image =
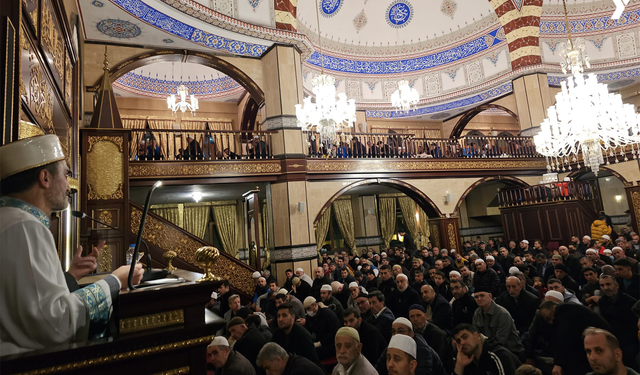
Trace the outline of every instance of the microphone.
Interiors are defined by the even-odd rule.
[[[118,229],[117,229],[112,226],[95,219],[88,215],[80,211],[71,211],[71,215],[78,218],[83,219],[90,219],[90,220],[107,227],[114,230],[118,231]]]

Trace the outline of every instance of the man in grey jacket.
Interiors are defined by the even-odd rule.
[[[524,349],[513,320],[508,311],[503,307],[496,304],[492,299],[492,295],[490,291],[484,287],[479,287],[475,289],[473,296],[479,308],[475,311],[473,318],[473,327],[480,333],[486,336],[491,344],[500,344],[512,352],[517,356]]]
[[[361,354],[362,344],[357,330],[350,327],[342,327],[337,332],[335,336],[335,346],[336,358],[338,362],[332,373],[334,375],[355,374],[368,375],[378,375],[378,373],[369,361]]]

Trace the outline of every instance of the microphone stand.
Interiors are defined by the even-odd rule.
[[[151,197],[155,189],[162,185],[162,181],[157,181],[152,187],[147,196],[141,220],[137,238],[135,248],[127,281],[129,290],[134,290],[135,288],[132,284],[132,280],[136,263],[138,258],[140,243],[141,245],[145,221],[149,211]]]

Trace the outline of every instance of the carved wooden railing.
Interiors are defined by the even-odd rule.
[[[415,138],[412,134],[378,133],[339,133],[337,141],[333,145],[326,142],[321,142],[318,132],[304,132],[307,145],[307,157],[312,158],[435,158],[537,158],[542,156],[536,152],[532,137],[478,137],[472,136],[453,139]]]
[[[243,131],[211,130],[166,130],[146,129],[146,130],[132,130],[132,143],[129,156],[131,161],[157,160],[170,161],[197,160],[223,160],[246,159],[272,159],[272,135],[277,132],[271,131],[253,131],[249,132]]]
[[[559,182],[540,184],[527,187],[512,187],[501,189],[498,193],[498,203],[500,207],[508,207],[540,203],[555,202],[573,200],[590,200],[594,199],[597,193],[594,187],[587,181],[569,181],[565,182]]]
[[[177,256],[172,262],[175,267],[196,272],[202,272],[194,258],[195,253],[198,248],[212,245],[173,224],[153,213],[149,212],[145,222],[145,227],[143,235],[143,239],[148,243],[154,266],[166,266],[166,261],[161,257],[165,251],[172,250],[176,252]],[[225,252],[220,251],[220,255],[213,269],[214,275],[228,280],[231,288],[247,297],[251,297],[254,292],[255,285],[252,280],[252,273],[257,271]],[[143,208],[130,200],[130,219],[131,233],[137,237]]]

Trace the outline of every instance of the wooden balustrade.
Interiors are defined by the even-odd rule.
[[[557,182],[541,184],[525,187],[512,187],[501,189],[498,193],[498,203],[500,207],[505,207],[568,200],[590,200],[594,198],[594,190],[588,181],[581,182],[571,181],[565,181],[563,182]]]
[[[130,149],[130,160],[134,161],[157,160],[169,161],[208,160],[261,159],[272,159],[272,135],[276,132],[270,131],[234,131],[218,130],[214,131],[204,130],[162,130],[149,129],[145,130],[132,130],[132,143]]]
[[[339,133],[337,141],[333,144],[319,141],[319,134],[315,132],[304,132],[307,143],[307,156],[313,158],[519,158],[542,157],[536,152],[532,137],[463,137],[452,139],[416,138],[411,134],[381,133]]]

